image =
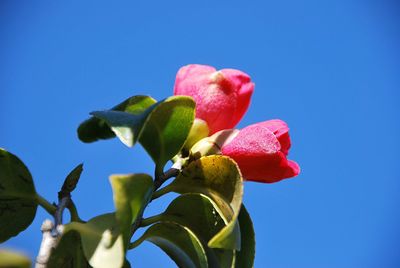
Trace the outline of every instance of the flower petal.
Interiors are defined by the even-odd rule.
[[[289,133],[289,129],[286,123],[283,121],[279,119],[273,119],[275,120],[270,120],[259,123],[259,124],[273,132],[279,141],[281,146],[281,151],[286,155],[288,155],[288,152],[291,146],[291,143]]]
[[[280,151],[280,146],[279,142],[276,137],[269,129],[257,124],[254,124],[242,129],[234,139],[229,143],[222,147],[222,153],[229,156],[234,155],[239,155],[249,157],[260,155],[267,155],[274,154]]]
[[[287,152],[282,152],[280,143],[278,137],[286,139],[285,135],[289,138],[285,129],[288,129],[286,124],[282,121],[274,121],[266,124],[264,122],[248,126],[240,131],[234,139],[223,146],[221,151],[223,155],[229,156],[237,162],[243,175],[246,180],[269,183],[275,182],[298,175],[300,171],[300,169],[297,163],[286,158]],[[278,135],[274,134],[270,129],[274,130]],[[288,143],[284,144],[290,144],[290,138]]]
[[[224,69],[220,71],[235,85],[238,90],[237,93],[237,104],[235,112],[232,118],[232,126],[236,126],[243,116],[247,110],[250,104],[251,97],[253,93],[254,89],[254,83],[251,82],[251,78],[245,73],[238,70],[232,69]]]
[[[234,128],[243,116],[249,105],[251,96],[255,85],[250,81],[250,77],[246,74],[238,70],[228,69],[217,71],[213,67],[209,66],[195,64],[182,67],[178,72],[174,88],[174,95],[185,95],[193,97],[196,102],[196,117],[207,122],[211,135],[221,130]]]
[[[237,155],[229,156],[237,162],[243,175],[246,180],[258,182],[269,183],[277,182],[281,180],[286,178],[290,178],[298,175],[300,171],[299,165],[295,161],[287,160],[285,155],[281,152],[278,152],[274,154],[259,155],[254,157],[246,157],[243,155]]]

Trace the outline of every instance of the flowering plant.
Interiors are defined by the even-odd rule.
[[[59,192],[58,204],[52,204],[36,192],[31,174],[21,160],[8,151],[1,149],[0,158],[0,242],[18,234],[29,226],[35,216],[38,204],[54,217],[54,221],[46,220],[42,225],[43,241],[36,262],[36,267],[130,267],[125,253],[139,246],[144,240],[154,243],[168,254],[179,267],[253,267],[255,252],[255,238],[251,219],[242,202],[244,181],[271,183],[299,175],[300,169],[296,162],[287,159],[291,144],[287,124],[280,120],[270,120],[251,125],[239,130],[234,128],[248,109],[254,88],[254,84],[248,75],[238,70],[230,69],[217,70],[210,66],[192,64],[182,67],[177,73],[173,96],[158,102],[149,96],[133,96],[109,110],[91,112],[92,117],[81,123],[78,129],[78,136],[81,141],[89,142],[116,137],[129,148],[140,142],[155,163],[154,176],[142,173],[110,175],[110,181],[114,198],[115,212],[96,216],[86,221],[79,217],[71,194],[77,185],[83,167],[79,164],[66,178]],[[179,194],[161,214],[144,217],[146,206],[171,191]],[[0,255],[0,266],[29,267],[29,261],[14,253],[2,251]],[[69,223],[63,222],[63,212],[66,208],[70,211],[71,219]],[[147,228],[140,237],[135,232],[140,228]],[[173,165],[166,170],[169,160]],[[165,182],[174,177],[170,184]]]

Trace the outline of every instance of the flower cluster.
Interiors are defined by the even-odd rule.
[[[287,159],[288,154],[291,144],[288,125],[283,121],[278,119],[265,121],[248,126],[240,130],[233,130],[248,109],[254,88],[254,84],[246,73],[232,69],[223,69],[218,71],[211,66],[192,64],[183,67],[178,71],[174,88],[174,94],[190,96],[196,101],[196,119],[193,129],[196,133],[202,133],[199,137],[210,136],[192,143],[192,152],[204,152],[204,148],[208,148],[207,152],[218,153],[228,156],[237,162],[244,178],[249,181],[269,183],[275,182],[298,175],[300,171],[299,165],[295,162]]]

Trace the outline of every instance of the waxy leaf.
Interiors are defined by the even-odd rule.
[[[187,138],[194,120],[195,114],[195,102],[191,97],[183,96],[174,96],[166,99],[157,106],[149,116],[139,140],[143,146],[150,155],[157,166],[163,167],[168,161],[178,153],[183,146]]]
[[[91,114],[98,118],[102,119],[109,125],[111,129],[120,140],[124,144],[129,147],[132,147],[137,141],[143,126],[147,117],[149,110],[145,114],[137,115],[136,116],[126,112],[123,112],[110,110],[108,111],[100,111],[92,112]],[[151,106],[149,109],[153,109]]]
[[[0,267],[3,268],[27,268],[31,267],[31,262],[28,257],[25,256],[19,253],[7,250],[1,249],[0,252]]]
[[[241,250],[236,253],[235,268],[251,268],[254,266],[255,250],[255,235],[253,225],[250,216],[247,211],[244,205],[242,204],[239,215],[238,219],[240,227],[241,237]]]
[[[132,147],[138,140],[149,154],[160,170],[168,160],[177,154],[184,144],[189,133],[194,120],[195,104],[192,98],[185,96],[174,96],[168,98],[153,105],[142,113],[134,115],[126,112],[112,111],[100,111],[91,113],[96,117],[106,122],[121,141],[127,146]]]
[[[96,141],[100,139],[107,139],[115,137],[114,133],[106,123],[105,121],[95,117],[91,117],[91,118],[81,123],[78,129],[78,136],[81,141],[86,142],[92,142]],[[113,111],[118,111],[125,112],[133,114],[140,114],[152,105],[156,103],[154,99],[148,96],[144,96],[138,95],[129,98],[111,109]]]
[[[124,234],[125,240],[125,244],[129,243],[131,226],[138,216],[143,210],[149,201],[153,192],[153,182],[152,177],[146,174],[131,174],[127,175],[114,175],[110,176],[110,181],[112,186],[114,202],[116,210],[115,215],[120,227],[121,232]]]
[[[183,194],[172,201],[165,211],[165,212],[160,215],[159,220],[162,221],[168,221],[177,223],[190,229],[198,237],[206,251],[209,264],[209,267],[231,267],[235,257],[234,250],[212,249],[207,246],[207,242],[223,228],[225,227],[227,223],[215,208],[217,206],[211,198],[201,194]]]
[[[22,161],[19,158],[3,149],[0,148],[0,243],[18,234],[29,226],[33,220],[35,216],[37,208],[36,193],[31,175],[29,171]]]
[[[211,198],[216,205],[215,209],[222,215],[228,224],[209,241],[208,246],[214,248],[231,249],[240,250],[240,232],[237,220],[242,202],[243,188],[243,181],[238,167],[235,162],[228,157],[217,155],[203,157],[190,163],[178,176],[172,183],[161,190],[167,192],[171,191],[179,193],[201,193]]]
[[[49,268],[70,267],[74,267],[89,268],[90,266],[84,255],[80,236],[78,232],[72,230],[62,234],[58,243],[56,247],[52,252],[50,257],[47,263],[47,267]]]
[[[161,248],[165,253],[169,255],[174,262],[180,267],[191,268],[204,268],[208,267],[206,254],[200,242],[193,232],[192,232],[187,228],[178,224],[170,222],[162,222],[152,225],[139,239],[139,244],[145,240],[151,242]]]
[[[64,233],[72,231],[77,231],[80,235],[84,254],[90,265],[95,268],[103,268],[114,267],[119,268],[124,265],[125,257],[125,253],[123,235],[119,233],[118,225],[115,216],[112,212],[108,214],[104,214],[91,219],[86,223],[72,222],[64,226]]]

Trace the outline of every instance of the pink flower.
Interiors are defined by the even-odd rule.
[[[192,64],[182,67],[177,74],[174,89],[174,95],[185,95],[193,97],[196,102],[196,117],[207,122],[211,134],[221,130],[234,128],[247,110],[254,87],[249,76],[241,71],[232,69],[224,69],[217,71],[214,67],[203,65]]]
[[[236,161],[245,179],[251,181],[270,183],[279,181],[285,178],[293,177],[299,174],[300,170],[299,165],[295,162],[287,159],[288,152],[291,144],[289,135],[288,133],[289,129],[286,123],[280,120],[270,120],[260,123],[254,124],[242,129],[235,137],[223,145],[221,150],[222,154],[230,157]]]

